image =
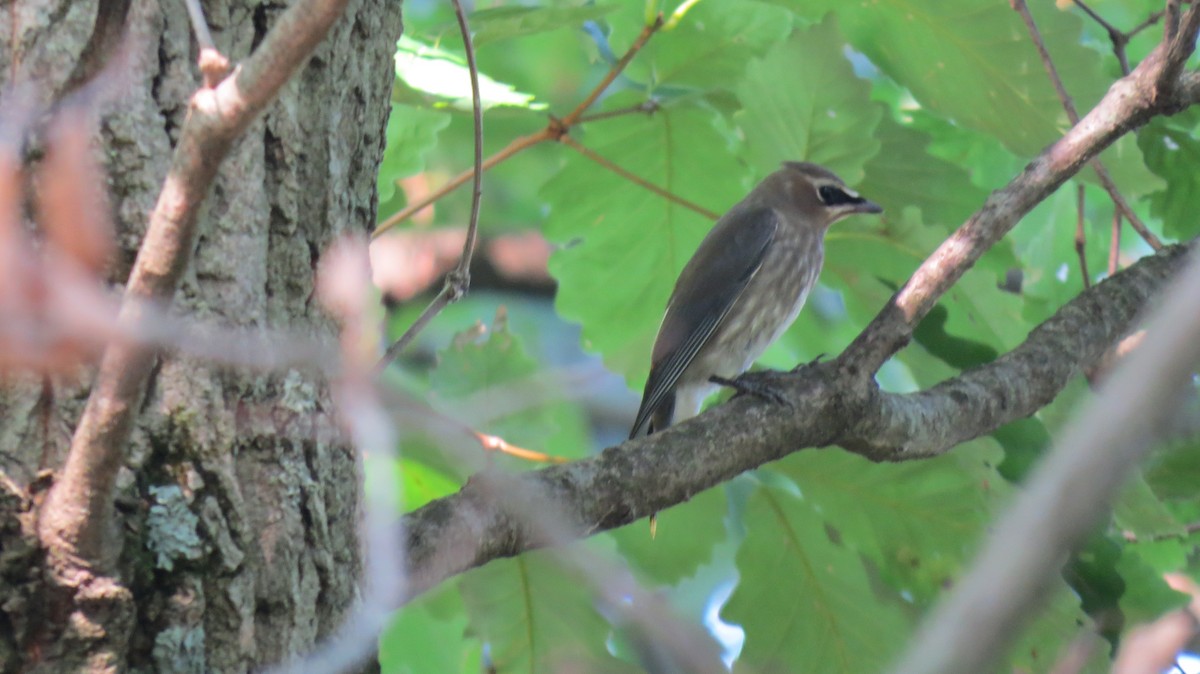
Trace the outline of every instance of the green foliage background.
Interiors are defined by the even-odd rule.
[[[648,181],[716,213],[724,211],[784,159],[824,163],[887,210],[882,219],[852,219],[829,232],[823,283],[796,324],[759,364],[781,368],[842,350],[929,252],[1069,124],[1020,19],[1004,0],[842,2],[831,0],[701,0],[649,42],[593,111],[617,110],[653,99],[660,110],[587,122],[570,133],[585,146]],[[981,536],[1087,389],[1079,381],[1042,412],[934,460],[878,466],[838,449],[802,451],[663,513],[653,541],[643,522],[578,543],[632,573],[671,602],[680,619],[713,627],[719,619],[743,631],[715,629],[735,671],[877,672],[898,655],[920,619],[964,570]],[[473,296],[443,313],[420,340],[433,359],[407,361],[394,380],[462,423],[528,448],[574,459],[601,449],[583,396],[554,376],[563,322],[579,325],[582,346],[639,392],[647,372],[649,350],[675,276],[712,223],[563,147],[548,143],[518,155],[486,174],[483,235],[537,229],[555,246],[549,267],[559,286],[552,311],[525,296]],[[379,644],[384,672],[546,672],[568,663],[574,671],[640,671],[644,653],[586,578],[547,551],[492,563],[452,581],[399,612]],[[1130,628],[1184,602],[1160,578],[1168,570],[1197,575],[1196,535],[1186,525],[1200,519],[1200,447],[1164,447],[1127,488],[1110,523],[1068,567],[1051,604],[1012,652],[1004,669],[1048,670],[1077,635],[1098,620],[1111,646]],[[890,390],[923,388],[1011,349],[1083,286],[1072,242],[1076,216],[1074,180],[1033,211],[950,292],[879,379]],[[483,2],[471,17],[485,89],[487,155],[574,108],[658,10],[670,17],[677,2]],[[381,220],[404,205],[396,180],[423,171],[434,183],[469,167],[472,145],[469,88],[453,13],[446,1],[408,0],[386,156],[380,175]],[[1193,109],[1124,138],[1102,156],[1123,191],[1151,228],[1168,240],[1187,240],[1200,232],[1188,206],[1200,189],[1200,119]],[[1078,12],[1037,1],[1029,3],[1064,80],[1082,112],[1090,108],[1120,73],[1105,32]],[[398,471],[408,509],[456,490],[477,465],[440,454],[437,440],[406,438]],[[1094,281],[1104,276],[1113,206],[1084,170],[1089,265]],[[1134,26],[1162,4],[1146,0],[1097,0],[1095,8],[1119,26]],[[470,201],[466,188],[439,202],[433,226],[463,226]],[[1150,28],[1130,43],[1130,59],[1144,57],[1161,32]],[[1126,263],[1149,250],[1129,233],[1121,244]],[[412,321],[415,305],[392,313],[393,337]],[[1024,276],[1019,295],[998,289],[1013,268]],[[1107,647],[1094,655],[1093,670],[1106,670]],[[507,306],[506,320],[493,322],[498,303]],[[515,471],[533,468],[517,461],[501,461]]]

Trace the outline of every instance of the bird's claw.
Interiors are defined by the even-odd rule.
[[[796,373],[813,367],[820,364],[821,360],[828,354],[821,353],[809,362],[799,364],[791,370],[792,373]]]
[[[792,407],[791,403],[784,398],[775,388],[761,381],[754,381],[744,374],[731,379],[714,375],[710,376],[709,382],[734,389],[738,395],[751,395],[776,404]]]

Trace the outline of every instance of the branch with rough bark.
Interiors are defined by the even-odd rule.
[[[1128,474],[1175,423],[1200,356],[1200,255],[1182,256],[1188,261],[1147,326],[1147,338],[1103,386],[1100,395],[1065,429],[1064,436],[1031,477],[1025,492],[998,522],[971,571],[957,583],[955,591],[934,610],[896,671],[905,674],[944,674],[988,670],[1045,602],[1066,558],[1080,546],[1108,512]]]

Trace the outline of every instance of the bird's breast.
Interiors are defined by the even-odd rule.
[[[729,378],[741,374],[793,323],[818,277],[823,261],[823,249],[819,238],[796,237],[791,240],[777,241],[767,253],[760,267],[713,336],[697,356],[699,366],[694,373],[704,380],[713,374]]]

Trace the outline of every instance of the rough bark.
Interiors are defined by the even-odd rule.
[[[98,590],[94,603],[65,606],[41,595],[32,518],[53,470],[61,465],[85,400],[93,371],[46,377],[8,373],[0,386],[0,604],[0,671],[87,669],[239,673],[303,653],[340,624],[354,603],[362,559],[358,530],[361,479],[353,450],[334,432],[328,386],[314,373],[295,370],[271,374],[231,370],[171,353],[160,358],[119,476],[117,506],[122,543],[115,584]],[[354,0],[315,55],[266,113],[235,143],[205,204],[195,258],[173,303],[177,313],[240,328],[284,330],[333,339],[335,328],[314,301],[314,272],[320,254],[338,234],[369,231],[375,220],[375,175],[382,152],[393,74],[392,53],[401,29],[399,2]],[[124,28],[133,67],[116,102],[103,111],[98,144],[104,155],[119,248],[110,279],[119,285],[127,275],[167,168],[189,98],[200,82],[196,49],[183,3],[62,2],[19,3],[19,11],[0,13],[0,30],[14,37],[12,50],[0,55],[1,86],[29,82],[44,102],[56,101],[86,78],[112,50],[114,24]],[[236,63],[251,52],[286,5],[240,0],[204,4],[218,49]],[[88,660],[89,645],[106,642],[108,657]]]

